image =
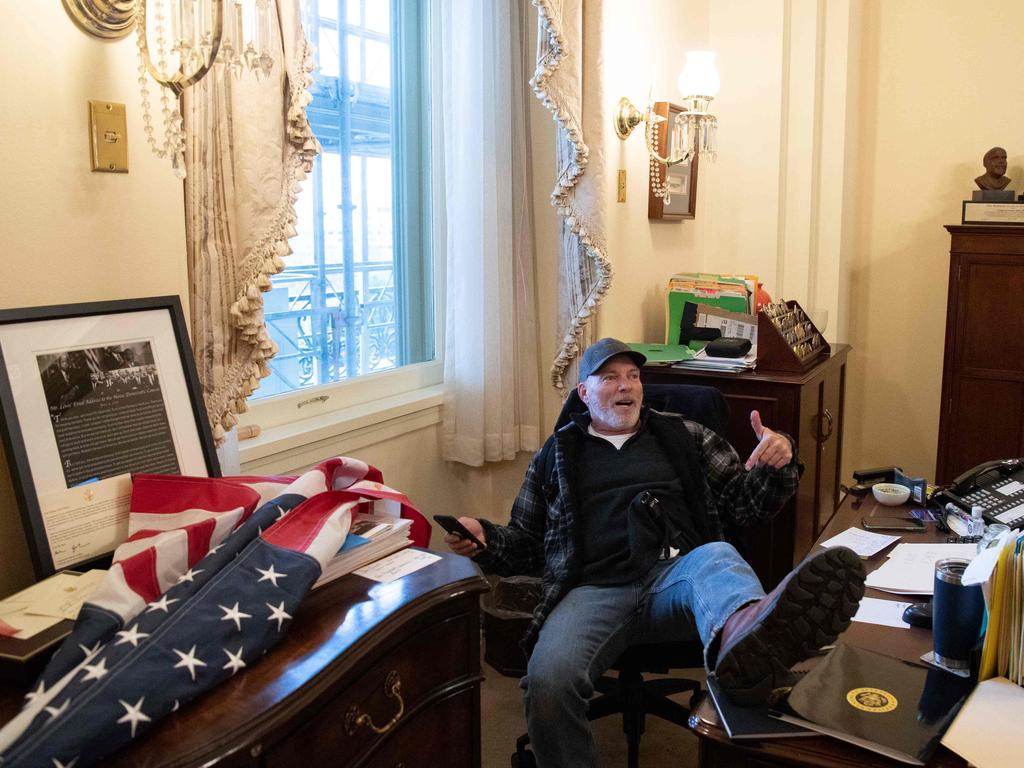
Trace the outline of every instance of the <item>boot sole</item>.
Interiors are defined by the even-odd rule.
[[[849,625],[864,591],[865,571],[860,558],[849,549],[839,548],[824,551],[801,564],[772,609],[767,612],[761,623],[722,655],[715,671],[720,685],[735,702],[748,705],[764,702],[774,688],[791,684],[792,676],[789,670],[795,664],[813,655],[824,645],[832,643]]]

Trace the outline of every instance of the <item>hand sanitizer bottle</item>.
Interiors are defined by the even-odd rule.
[[[973,506],[972,508],[970,521],[968,525],[968,535],[982,537],[985,531],[985,524],[983,518],[983,507],[979,506]]]

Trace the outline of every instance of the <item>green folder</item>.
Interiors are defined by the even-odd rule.
[[[678,345],[680,338],[680,326],[683,314],[684,306],[687,302],[698,304],[705,304],[732,312],[749,313],[748,299],[744,287],[742,292],[738,291],[707,291],[703,290],[689,291],[671,290],[667,292],[667,313],[666,344],[671,345]]]
[[[686,345],[672,344],[657,344],[629,343],[630,348],[644,355],[647,359],[647,365],[666,365],[690,359],[694,357],[695,352]]]

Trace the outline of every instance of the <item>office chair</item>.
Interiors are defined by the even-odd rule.
[[[682,678],[643,679],[645,674],[669,674],[673,669],[703,668],[703,645],[696,639],[691,641],[636,644],[624,651],[610,668],[619,674],[602,676],[594,685],[599,693],[589,702],[588,719],[592,721],[609,715],[621,713],[623,730],[626,736],[628,753],[627,768],[639,768],[639,744],[645,729],[646,715],[653,715],[684,727],[701,686],[701,680]],[[713,387],[679,384],[644,384],[644,403],[657,410],[679,413],[725,436],[729,423],[729,407],[723,395]],[[516,750],[511,759],[512,768],[534,768],[536,762],[528,748],[529,736],[525,734],[517,739]],[[587,410],[574,389],[563,406],[555,426],[556,430],[562,427],[576,414]],[[668,697],[683,692],[690,692],[688,704],[682,705]]]

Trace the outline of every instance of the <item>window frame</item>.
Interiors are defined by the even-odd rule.
[[[363,424],[363,415],[376,404],[381,412],[408,413],[410,405],[436,409],[440,403],[440,387],[443,377],[442,347],[444,292],[444,241],[443,212],[442,186],[432,169],[441,168],[438,143],[431,138],[440,125],[437,100],[432,97],[432,85],[437,82],[438,65],[431,51],[436,25],[428,0],[413,2],[402,0],[392,5],[391,35],[402,43],[391,46],[392,93],[397,94],[392,115],[393,267],[401,293],[396,296],[395,309],[401,334],[399,361],[422,357],[433,349],[433,359],[319,385],[248,401],[249,411],[240,416],[240,425],[260,425],[263,437],[242,443],[242,459],[248,460],[247,454],[265,456],[276,440],[292,445],[297,428],[317,432],[332,424],[330,431],[341,435],[351,423]],[[416,333],[409,332],[409,319],[415,317],[431,318],[431,322],[414,323]],[[419,209],[420,215],[402,217],[399,212]],[[403,87],[411,81],[419,87]]]

